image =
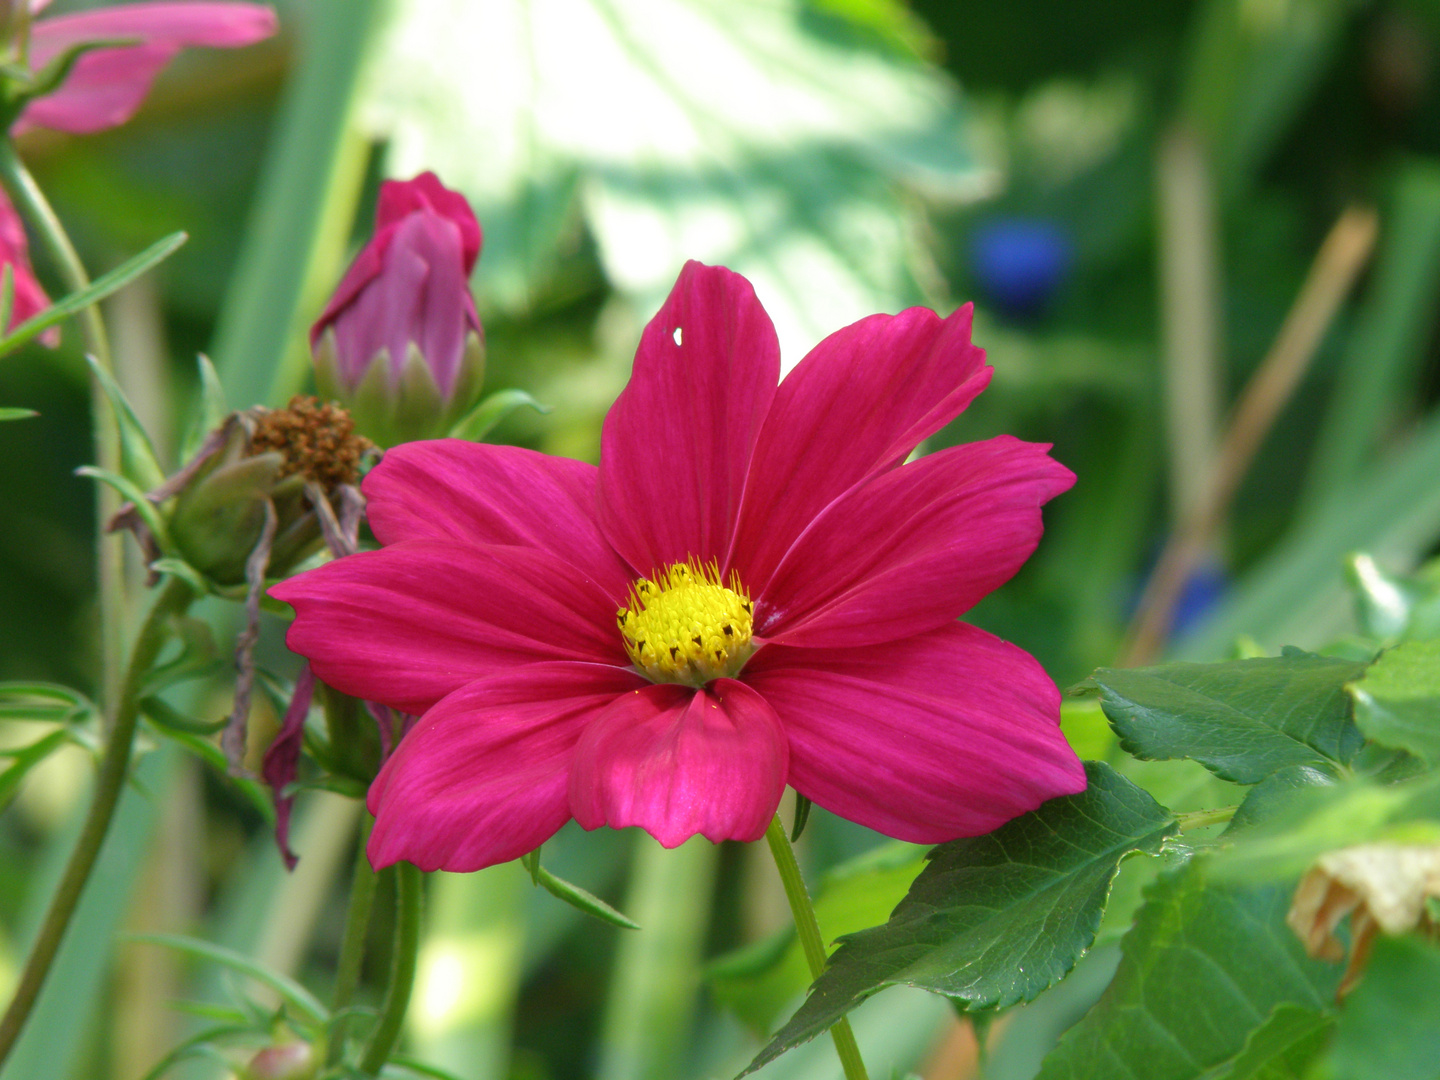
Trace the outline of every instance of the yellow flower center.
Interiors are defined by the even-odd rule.
[[[734,571],[723,584],[717,564],[700,565],[694,559],[672,565],[650,579],[641,578],[632,585],[628,606],[618,610],[617,620],[627,652],[637,668],[654,681],[686,684],[698,688],[717,678],[735,676],[755,650],[752,642],[753,606]]]

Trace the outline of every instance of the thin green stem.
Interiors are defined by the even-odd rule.
[[[1222,808],[1181,813],[1176,815],[1180,830],[1184,831],[1227,823],[1231,820],[1238,809],[1238,805]]]
[[[195,596],[187,584],[172,577],[157,598],[136,639],[97,778],[95,791],[82,831],[32,947],[11,1002],[0,1024],[0,1069],[17,1040],[36,1001],[104,842],[127,776],[139,711],[139,699],[143,681],[170,635],[170,617],[186,609]]]
[[[397,886],[397,904],[395,938],[389,985],[380,1017],[367,1045],[360,1066],[361,1072],[368,1076],[378,1076],[398,1042],[413,987],[418,950],[423,881],[420,870],[412,864],[403,862],[396,865],[393,871]]]
[[[122,616],[124,601],[124,553],[119,538],[106,536],[104,529],[118,506],[118,500],[106,485],[97,485],[97,570],[101,640],[101,700],[107,713],[115,712],[120,686],[125,621]],[[69,292],[77,292],[89,287],[90,279],[60,220],[7,139],[0,139],[0,182],[47,252]],[[91,402],[92,427],[96,464],[109,472],[119,472],[120,457],[118,425],[105,396],[92,379]],[[103,370],[114,373],[106,329],[97,304],[82,310],[79,319],[86,348]]]
[[[366,813],[362,818],[357,855],[342,938],[333,1003],[333,1013],[340,1014],[351,1004],[359,982],[366,938],[378,879],[369,862],[366,850],[373,819]],[[332,1027],[327,1054],[327,1064],[332,1066],[339,1063],[343,1054],[348,1017],[340,1016]]]
[[[766,837],[792,911],[798,934],[812,979],[818,979],[825,970],[828,962],[823,940],[813,907],[785,828],[777,813],[767,829]],[[847,1017],[843,1017],[830,1029],[846,1080],[869,1080]]]

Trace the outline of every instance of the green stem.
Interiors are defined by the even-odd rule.
[[[827,967],[828,960],[815,912],[784,826],[777,813],[767,829],[766,837],[792,911],[798,934],[812,979],[818,979]],[[846,1080],[869,1080],[847,1017],[843,1017],[830,1029]]]
[[[116,497],[105,484],[97,485],[97,570],[101,640],[101,701],[107,713],[114,712],[120,689],[120,669],[126,621],[122,618],[124,581],[123,548],[118,538],[107,537],[103,529],[119,505]],[[39,187],[7,139],[0,139],[0,183],[46,249],[68,291],[77,292],[89,287],[90,279],[64,228]],[[104,393],[92,381],[91,404],[92,428],[97,466],[116,473],[120,468],[119,428]],[[97,304],[83,309],[79,319],[87,350],[105,372],[113,373],[113,363],[105,327]]]
[[[0,1068],[9,1055],[33,1008],[103,844],[127,776],[139,710],[138,705],[142,684],[170,633],[169,617],[186,609],[194,597],[188,585],[172,577],[157,598],[137,637],[97,778],[95,791],[82,831],[32,947],[9,1007],[0,1023]]]
[[[423,880],[419,869],[410,863],[403,862],[396,865],[393,872],[397,883],[397,905],[395,938],[389,986],[380,1017],[367,1045],[360,1067],[361,1073],[377,1077],[397,1044],[413,987],[418,949]]]
[[[350,1005],[359,983],[366,936],[378,879],[369,863],[366,848],[374,819],[365,813],[362,820],[349,902],[343,931],[333,1003],[333,1013],[340,1014]],[[326,1063],[332,1066],[339,1063],[343,1055],[348,1017],[340,1016],[332,1028]]]
[[[1176,815],[1180,829],[1184,831],[1227,823],[1231,820],[1238,809],[1238,805],[1223,808],[1180,813]]]

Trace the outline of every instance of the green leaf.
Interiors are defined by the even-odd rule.
[[[139,707],[143,715],[154,724],[168,732],[178,731],[203,736],[215,735],[228,724],[228,718],[221,718],[214,721],[200,721],[184,715],[162,699],[152,696],[147,696],[139,700]]]
[[[794,819],[790,839],[792,843],[798,840],[803,832],[808,821],[812,807],[812,801],[800,793],[796,792]]]
[[[159,733],[188,750],[211,766],[237,788],[268,825],[273,827],[275,816],[274,806],[268,790],[258,782],[245,777],[237,777],[230,774],[229,764],[220,748],[202,736],[180,728],[167,726],[159,728]]]
[[[123,476],[143,493],[159,487],[166,478],[151,441],[122,390],[111,375],[93,357],[87,356],[86,360],[95,379],[109,400],[119,428],[121,448],[120,470]]]
[[[199,379],[199,396],[193,421],[182,443],[181,458],[182,462],[189,462],[199,450],[209,433],[220,427],[229,413],[226,395],[218,374],[209,358],[202,353],[197,356]]]
[[[49,734],[21,749],[6,750],[3,754],[14,762],[0,774],[0,809],[5,808],[18,792],[21,781],[32,768],[70,740],[69,732],[62,728]]]
[[[1440,949],[1415,937],[1393,938],[1379,937],[1362,980],[1348,997],[1340,1014],[1329,1062],[1331,1080],[1435,1080],[1440,1064],[1440,1028],[1435,1021],[1440,1012]]]
[[[1213,854],[1212,877],[1244,881],[1273,881],[1296,878],[1325,852],[1362,843],[1440,844],[1440,775],[1432,773],[1388,785],[1367,777],[1329,786],[1319,785],[1295,791],[1288,803],[1255,826],[1234,833],[1234,843]]]
[[[0,356],[10,352],[76,313],[94,304],[115,292],[174,253],[189,237],[183,232],[176,232],[157,242],[143,252],[98,278],[86,289],[68,295],[23,323],[0,339]]]
[[[449,437],[479,442],[502,420],[520,406],[529,406],[543,414],[551,411],[551,407],[540,402],[527,393],[517,389],[507,389],[498,391],[481,400],[472,411],[455,424],[449,433]]]
[[[538,864],[538,856],[532,865],[527,865],[535,882],[556,897],[576,908],[605,922],[627,929],[638,930],[640,926],[613,907],[584,889],[556,876]]]
[[[1391,574],[1380,567],[1368,554],[1352,554],[1346,562],[1347,579],[1355,595],[1357,620],[1363,632],[1372,638],[1383,639],[1409,638],[1422,639],[1440,637],[1440,566],[1432,565],[1413,575]]]
[[[1252,1031],[1244,1047],[1234,1060],[1205,1075],[1205,1080],[1290,1080],[1303,1074],[1305,1069],[1325,1048],[1335,1027],[1335,1018],[1312,1009],[1282,1002],[1260,1026]]]
[[[1406,750],[1433,765],[1440,764],[1440,640],[1405,642],[1385,652],[1365,673],[1363,677],[1348,687],[1354,700],[1355,721],[1365,736],[1385,745]]]
[[[1122,960],[1112,983],[1095,1007],[1066,1034],[1042,1068],[1040,1080],[1082,1080],[1104,1075],[1108,1080],[1192,1080],[1242,1051],[1249,1032],[1260,1025],[1277,1005],[1291,1002],[1316,1011],[1324,1008],[1340,978],[1340,967],[1310,960],[1284,921],[1293,887],[1284,885],[1218,887],[1207,880],[1208,862],[1202,858],[1158,879],[1149,890],[1134,927],[1122,943]]]
[[[200,940],[172,934],[129,935],[128,940],[135,942],[162,945],[196,958],[218,964],[270,988],[298,1013],[299,1017],[318,1027],[325,1024],[329,1012],[322,1003],[301,985],[283,974],[271,971],[253,960],[229,949]]]
[[[76,474],[98,480],[112,487],[134,506],[161,548],[165,551],[170,545],[168,529],[156,506],[145,496],[145,492],[127,477],[109,471],[96,466],[81,466],[75,470]]]
[[[14,407],[0,407],[0,422],[16,420],[34,417],[40,414],[34,410]]]
[[[1233,816],[1225,832],[1228,837],[1267,821],[1292,804],[1298,793],[1319,787],[1334,787],[1338,782],[1338,777],[1331,772],[1310,766],[1289,766],[1274,773],[1250,789]]]
[[[1102,689],[1102,705],[1125,750],[1143,759],[1192,758],[1230,782],[1250,785],[1289,765],[1348,764],[1363,743],[1351,717],[1344,684],[1364,672],[1364,664],[1287,649],[1282,656],[1207,664],[1175,663],[1140,669],[1101,669],[1093,676]]]
[[[1093,941],[1113,878],[1122,859],[1136,851],[1157,855],[1165,838],[1177,831],[1174,817],[1142,790],[1102,763],[1087,763],[1088,789],[1077,795],[1053,799],[988,835],[940,845],[886,925],[847,936],[801,1008],[751,1064],[749,1072],[824,1031],[862,1001],[888,985],[912,985],[951,997],[969,1009],[998,1008],[1029,1000],[1065,976]]]

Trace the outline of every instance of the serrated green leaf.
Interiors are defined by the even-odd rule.
[[[35,410],[13,407],[0,407],[0,422],[30,418],[40,415]]]
[[[68,295],[18,326],[8,334],[0,338],[0,356],[12,351],[74,314],[112,294],[165,259],[185,243],[189,236],[183,232],[176,232],[157,242],[143,252],[98,278],[86,289]]]
[[[605,922],[627,929],[638,930],[640,926],[613,907],[584,889],[560,878],[536,863],[533,874],[537,884],[559,899],[576,908]]]
[[[1263,1023],[1252,1031],[1244,1046],[1235,1059],[1206,1074],[1205,1080],[1290,1080],[1303,1074],[1304,1070],[1325,1048],[1335,1028],[1334,1016],[1287,1002],[1277,1006]]]
[[[1040,1080],[1193,1080],[1240,1053],[1248,1037],[1280,1003],[1294,1003],[1317,1012],[1325,1007],[1340,977],[1339,966],[1310,960],[1284,920],[1293,886],[1218,886],[1208,880],[1208,862],[1202,858],[1158,879],[1148,892],[1135,926],[1122,942],[1122,959],[1112,983],[1095,1007],[1065,1035],[1040,1072]]]
[[[551,407],[540,402],[526,392],[516,389],[508,389],[495,392],[479,402],[473,410],[455,424],[449,432],[449,437],[479,442],[502,420],[517,408],[528,406],[543,414],[551,411]]]
[[[1233,816],[1225,832],[1227,837],[1264,823],[1289,806],[1299,793],[1318,787],[1333,787],[1339,782],[1338,777],[1332,772],[1310,766],[1290,766],[1276,772],[1250,789]]]
[[[1289,765],[1348,764],[1364,742],[1353,722],[1344,685],[1364,672],[1364,664],[1287,649],[1283,656],[1205,664],[1173,663],[1139,669],[1100,669],[1094,676],[1102,689],[1102,705],[1125,750],[1143,759],[1192,758],[1230,782],[1250,785]]]
[[[131,942],[161,945],[193,957],[223,966],[268,987],[281,997],[301,1018],[318,1027],[324,1026],[329,1012],[322,1003],[301,985],[283,974],[271,971],[255,961],[231,950],[202,940],[169,934],[146,934],[129,936]]]
[[[1405,750],[1433,765],[1440,763],[1440,640],[1404,642],[1387,651],[1355,682],[1348,687],[1353,698],[1355,721],[1365,736],[1385,745]]]
[[[1440,1012],[1440,949],[1417,938],[1382,938],[1377,939],[1362,981],[1347,998],[1338,1020],[1334,1043],[1328,1060],[1330,1080],[1431,1080],[1440,1074],[1440,1028],[1435,1021]]]
[[[1104,763],[1087,763],[1087,791],[1051,800],[988,835],[940,845],[886,925],[847,936],[801,1008],[751,1064],[749,1072],[824,1031],[862,1001],[887,985],[912,985],[962,1001],[971,1009],[999,1008],[1031,999],[1064,976],[1093,941],[1113,878],[1122,859],[1136,851],[1157,855],[1165,838],[1178,829],[1171,813]]]

